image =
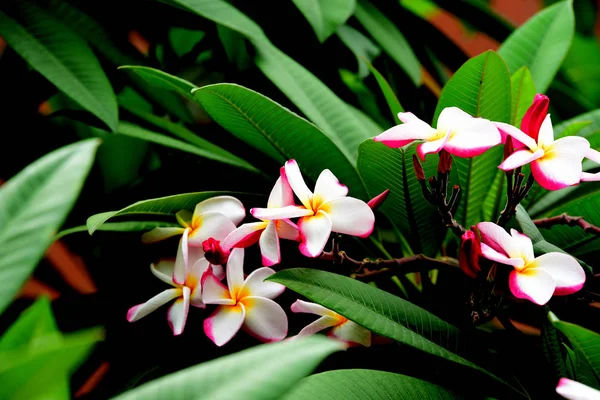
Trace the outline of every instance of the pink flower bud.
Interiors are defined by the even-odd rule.
[[[421,181],[425,180],[425,177],[423,168],[419,160],[416,155],[413,155],[413,166],[415,174],[418,180]]]
[[[549,104],[549,98],[542,94],[537,94],[532,104],[527,111],[522,120],[521,125],[521,130],[537,141],[540,128],[548,112]]]
[[[373,210],[375,210],[381,206],[386,199],[390,192],[390,189],[386,189],[386,190],[372,199],[366,204]]]
[[[209,238],[202,243],[202,246],[205,253],[204,257],[212,264],[217,265],[225,265],[229,257],[229,251],[222,248],[219,241],[213,238]]]
[[[450,172],[452,165],[452,158],[451,154],[444,150],[442,150],[439,155],[438,170],[439,173],[444,174]]]
[[[459,265],[465,274],[472,278],[476,278],[481,269],[479,263],[479,258],[481,254],[481,245],[479,235],[471,229],[462,235],[462,238],[459,256]]]

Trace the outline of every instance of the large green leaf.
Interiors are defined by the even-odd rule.
[[[377,334],[393,339],[403,344],[486,375],[498,382],[505,383],[494,375],[457,354],[464,353],[465,340],[458,329],[425,310],[396,296],[372,286],[344,276],[314,269],[295,268],[280,271],[266,279],[277,282],[319,304],[338,313]]]
[[[499,55],[492,51],[487,51],[466,62],[454,75],[444,88],[437,106],[434,118],[435,124],[443,108],[455,106],[475,117],[482,117],[492,121],[509,122],[511,115],[511,85],[510,76],[505,63]],[[486,196],[491,190],[500,195],[498,188],[500,180],[495,179],[498,165],[502,162],[503,149],[500,145],[479,156],[467,159],[454,157],[454,167],[458,172],[458,180],[462,190],[456,218],[459,222],[468,227],[479,222],[483,219],[483,212]]]
[[[192,89],[196,88],[195,85],[183,79],[159,70],[150,67],[140,66],[120,66],[119,69],[124,70],[131,71],[135,73],[143,79],[149,84],[157,88],[168,90],[175,91],[188,99],[193,101],[193,98],[191,94]]]
[[[330,400],[338,400],[356,399],[365,400],[394,399],[428,399],[449,400],[463,398],[456,394],[438,385],[419,379],[404,375],[381,371],[361,369],[346,369],[329,371],[313,375],[305,378],[285,396],[283,400],[302,400],[311,398],[316,399],[326,398]]]
[[[183,370],[152,381],[116,397],[115,400],[141,400],[167,398],[176,398],[180,400],[222,399],[275,400],[279,399],[301,379],[310,373],[329,354],[343,349],[345,345],[330,339],[317,336],[270,344],[261,345]]]
[[[358,66],[358,75],[361,79],[367,77],[369,70],[363,61],[364,60],[371,62],[380,55],[381,51],[379,47],[372,42],[372,41],[359,31],[348,25],[342,25],[337,29],[336,33],[341,40],[354,54],[357,58]]]
[[[115,131],[118,121],[118,110],[115,95],[108,80],[96,58],[85,42],[62,24],[34,3],[30,1],[22,0],[15,2],[17,15],[15,20],[0,10],[0,33],[13,49],[37,71],[84,109],[94,115],[110,129]]]
[[[125,232],[148,231],[158,227],[180,227],[180,225],[176,223],[172,223],[164,221],[125,221],[123,222],[112,222],[104,223],[96,228],[97,231]],[[87,225],[82,225],[62,230],[57,233],[54,239],[57,240],[65,236],[75,233],[84,232],[89,233]]]
[[[258,93],[238,85],[228,84],[214,84],[197,89],[192,93],[208,114],[219,124],[243,141],[262,151],[281,164],[288,159],[296,159],[303,171],[315,181],[323,169],[329,168],[350,189],[350,193],[355,197],[366,199],[366,191],[352,160],[346,157],[338,147],[321,131],[314,125],[264,96]]]
[[[586,137],[587,138],[596,132],[600,131],[600,108],[592,111],[585,113],[556,125],[554,129],[555,140],[568,134],[568,127],[576,123],[583,122],[587,121],[591,123],[583,128],[578,132],[578,136]]]
[[[37,265],[58,229],[62,224],[73,205],[91,168],[96,150],[100,142],[96,138],[75,143],[52,152],[29,165],[0,188],[0,246],[3,250],[0,255],[0,312],[11,302],[12,298]]]
[[[546,91],[567,54],[573,37],[575,24],[571,0],[564,0],[541,11],[513,32],[497,51],[503,57],[512,73],[524,66],[528,66],[537,90],[542,93]]]
[[[17,349],[23,346],[35,346],[34,339],[57,331],[57,325],[52,313],[50,302],[47,297],[41,297],[31,306],[21,313],[19,317],[3,334],[0,338],[0,353]]]
[[[423,253],[433,256],[439,252],[443,231],[443,225],[436,210],[424,199],[421,188],[413,169],[412,159],[416,149],[414,145],[404,149],[393,149],[372,140],[367,140],[360,145],[358,163],[359,172],[366,185],[370,196],[374,196],[390,188],[388,197],[379,210],[389,218],[408,242],[415,253]],[[437,168],[437,153],[428,156],[423,168],[427,176],[435,175]]]
[[[353,13],[356,4],[356,0],[292,0],[311,25],[321,43],[325,41],[328,37],[334,33],[339,26],[344,24]]]
[[[355,16],[367,31],[379,44],[383,49],[400,67],[411,79],[416,86],[421,85],[421,67],[419,61],[407,41],[397,27],[382,13],[374,6],[367,1],[363,0],[358,0],[356,7]]]

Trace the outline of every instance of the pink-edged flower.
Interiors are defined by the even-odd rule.
[[[586,278],[585,273],[580,265],[571,255],[555,252],[547,253],[538,257],[534,257],[533,244],[529,237],[511,228],[510,234],[501,227],[491,222],[481,222],[477,226],[481,234],[481,247],[482,255],[487,259],[511,266],[515,269],[509,275],[509,287],[515,297],[529,300],[539,305],[545,305],[553,295],[567,295],[577,292],[583,287]]]
[[[362,237],[368,237],[374,229],[374,214],[372,210],[364,201],[347,196],[348,188],[339,181],[329,169],[323,170],[317,180],[314,193],[307,187],[300,170],[295,160],[288,160],[285,165],[285,174],[292,189],[301,202],[303,206],[291,205],[279,208],[256,208],[249,210],[254,217],[265,220],[278,220],[299,217],[298,226],[300,233],[300,252],[309,257],[316,257],[320,255],[331,233],[335,232]]]
[[[190,304],[196,307],[205,308],[202,298],[201,278],[210,267],[213,274],[220,279],[224,278],[223,268],[218,265],[212,265],[204,258],[192,259],[188,250],[188,232],[184,231],[179,246],[176,261],[162,260],[156,264],[151,264],[151,272],[159,279],[174,287],[160,293],[146,302],[130,308],[127,314],[127,321],[132,322],[137,321],[170,301],[176,299],[168,311],[168,322],[175,336],[182,333],[184,329]]]
[[[449,107],[442,110],[438,118],[437,127],[433,128],[410,112],[397,114],[403,124],[395,126],[375,137],[374,140],[392,148],[402,147],[411,143],[416,140],[423,141],[417,148],[417,153],[423,161],[426,154],[437,153],[443,149],[453,155],[460,157],[474,157],[501,143],[502,139],[499,131],[488,119],[476,118],[456,107]]]
[[[561,396],[567,399],[572,400],[600,400],[600,391],[599,391],[581,383],[571,380],[567,378],[561,378],[558,383],[556,388],[556,392]]]
[[[590,148],[586,154],[585,157],[586,158],[596,163],[596,164],[600,164],[600,152],[597,151],[591,148]],[[600,172],[598,172],[594,174],[586,172],[582,172],[581,179],[581,181],[600,181]]]
[[[246,213],[242,203],[237,199],[231,196],[217,196],[205,200],[197,204],[193,214],[186,210],[181,211],[176,214],[178,221],[183,227],[159,227],[145,233],[142,237],[143,243],[152,243],[182,234],[187,230],[189,243],[191,247],[201,248],[204,241],[211,237],[217,240],[223,240],[244,218]]]
[[[531,164],[531,170],[534,178],[542,187],[548,190],[556,190],[578,184],[582,178],[589,180],[594,180],[592,174],[582,174],[582,159],[587,156],[596,157],[590,149],[590,144],[585,138],[575,136],[565,137],[555,140],[550,116],[547,112],[549,99],[543,95],[536,95],[534,102],[525,115],[521,126],[522,130],[505,123],[494,123],[503,133],[512,137],[514,146],[516,150],[498,167],[503,170],[508,171],[527,164]]]
[[[288,219],[271,220],[264,219],[260,222],[245,223],[230,233],[225,239],[222,244],[223,248],[228,249],[235,247],[241,248],[250,246],[258,241],[260,247],[262,258],[262,262],[264,266],[271,266],[279,263],[281,260],[279,238],[298,241],[300,237],[298,227]],[[284,168],[281,168],[281,173],[270,194],[267,204],[267,209],[276,209],[294,205],[293,193],[285,174]]]
[[[203,290],[202,297],[204,303],[218,305],[217,309],[204,321],[204,330],[206,334],[216,345],[221,346],[227,343],[242,328],[263,342],[281,341],[287,335],[288,325],[287,317],[281,306],[272,300],[281,294],[285,290],[285,286],[272,282],[263,282],[266,278],[275,273],[271,268],[263,267],[255,270],[244,280],[243,268],[244,256],[244,249],[238,248],[232,250],[227,265],[227,287],[222,284],[218,276],[214,274],[210,267],[202,279]]]
[[[321,317],[305,327],[298,333],[297,337],[309,336],[328,328],[332,328],[327,335],[352,345],[359,344],[368,347],[371,345],[371,332],[365,328],[346,318],[318,304],[299,300],[297,300],[291,307],[292,312],[299,313],[312,313]]]
[[[462,237],[459,255],[459,265],[462,271],[471,278],[476,278],[481,269],[479,263],[479,259],[481,255],[481,245],[479,235],[472,229],[465,232]]]

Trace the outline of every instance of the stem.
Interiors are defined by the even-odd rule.
[[[554,217],[539,219],[533,221],[537,227],[549,228],[555,225],[567,225],[572,227],[577,226],[581,227],[585,232],[598,236],[600,236],[600,227],[593,225],[585,220],[584,217],[578,216],[570,216],[565,213]]]

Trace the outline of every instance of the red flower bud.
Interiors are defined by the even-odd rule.
[[[205,255],[206,260],[215,265],[222,265],[226,264],[230,253],[230,251],[222,248],[219,241],[213,238],[209,238],[202,243],[202,245]]]
[[[462,238],[459,256],[459,265],[463,272],[472,278],[476,278],[481,269],[479,264],[479,260],[481,253],[481,245],[479,235],[471,229],[462,235]]]
[[[511,137],[507,137],[506,141],[504,145],[504,160],[506,160],[514,151],[514,146],[513,141]]]
[[[447,151],[443,150],[441,150],[439,155],[438,170],[439,173],[444,174],[450,172],[452,165],[452,156]]]
[[[381,206],[386,199],[390,192],[390,189],[386,189],[386,190],[372,199],[366,204],[373,210],[375,210]]]
[[[425,177],[423,168],[419,160],[415,154],[413,154],[413,159],[412,157],[413,162],[413,166],[415,174],[418,180],[421,181],[425,180]]]
[[[549,98],[542,94],[537,94],[532,104],[527,111],[522,120],[521,125],[521,130],[537,141],[540,128],[548,112],[549,104]]]

